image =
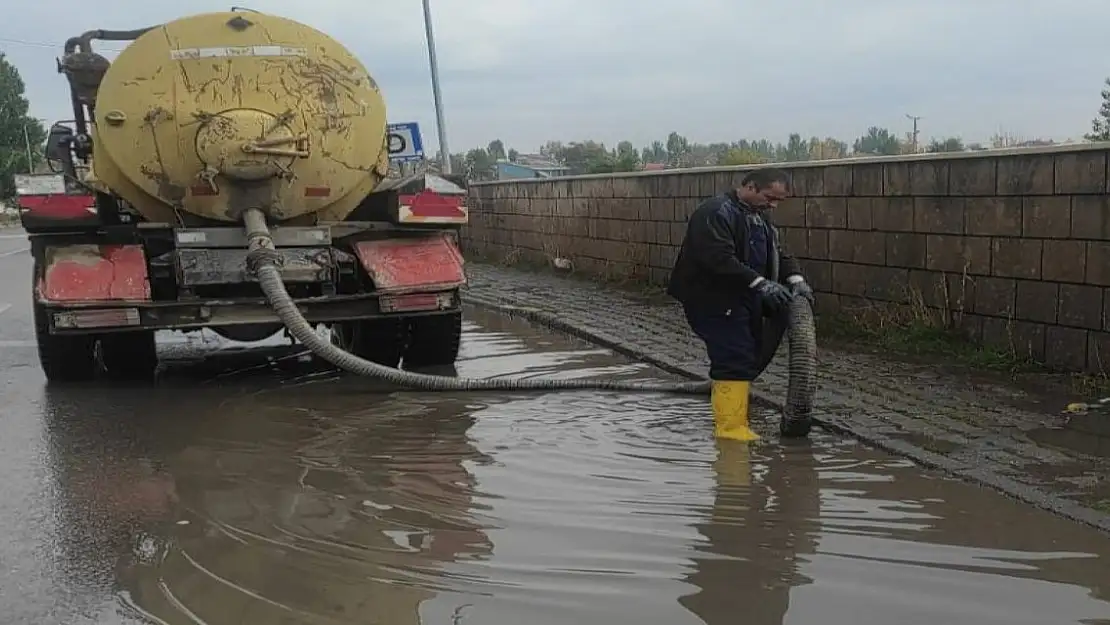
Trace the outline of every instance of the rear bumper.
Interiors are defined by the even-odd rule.
[[[195,330],[207,327],[281,323],[265,299],[244,299],[230,300],[206,300],[166,302],[136,301],[64,302],[38,301],[49,319],[50,331],[55,334],[79,334],[137,330]],[[389,317],[408,317],[441,314],[458,310],[461,301],[458,288],[447,290],[395,295],[363,294],[294,299],[303,315],[311,324]]]

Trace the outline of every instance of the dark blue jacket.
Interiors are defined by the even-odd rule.
[[[681,302],[688,310],[703,312],[721,312],[738,307],[751,300],[753,293],[749,285],[758,277],[781,281],[788,276],[802,273],[798,261],[783,249],[778,232],[766,211],[759,211],[768,231],[767,241],[766,266],[761,272],[751,266],[751,228],[748,218],[753,209],[739,200],[734,190],[703,201],[695,210],[688,222],[687,231],[671,273],[667,293]]]

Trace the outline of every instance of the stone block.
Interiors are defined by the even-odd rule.
[[[805,201],[806,213],[806,226],[812,228],[847,228],[847,199],[842,197],[808,197]]]
[[[847,200],[848,228],[855,230],[872,230],[872,198],[866,197],[849,197]]]
[[[678,191],[674,197],[677,198],[692,198],[700,200],[716,194],[711,192],[706,193],[702,188],[702,176],[698,174],[687,174],[679,174]]]
[[[1068,284],[1059,285],[1058,303],[1058,324],[1096,330],[1102,329],[1103,303],[1103,288],[1098,287]]]
[[[926,252],[925,267],[930,270],[973,275],[989,275],[991,271],[991,239],[983,237],[972,237],[953,235],[925,235]]]
[[[1108,288],[1103,290],[1103,301],[1102,324],[1102,329],[1110,332],[1110,288]]]
[[[916,196],[944,196],[949,194],[949,162],[941,160],[930,160],[928,161],[919,161],[910,163],[911,193]]]
[[[886,263],[891,266],[897,267],[918,269],[926,267],[926,256],[927,252],[926,235],[911,233],[882,233],[885,237],[885,253]]]
[[[850,233],[852,238],[852,261],[857,263],[873,265],[885,265],[886,261],[886,233],[876,232],[846,231]],[[830,230],[830,248],[831,246],[831,234]]]
[[[803,267],[803,271],[806,277],[807,281],[815,291],[828,292],[832,292],[832,271],[833,265],[827,261],[805,260]]]
[[[791,169],[792,179],[792,195],[806,198],[817,197],[826,195],[824,181],[824,175],[825,167],[801,167]]]
[[[914,197],[914,231],[924,233],[953,234],[961,234],[964,230],[965,213],[964,198],[930,197]]]
[[[905,197],[897,198],[873,198],[872,203],[872,224],[874,229],[883,231],[896,232],[912,232],[914,228],[914,211],[913,198]]]
[[[828,230],[828,259],[835,262],[851,262],[853,259],[854,241],[853,232],[846,230]]]
[[[841,295],[850,295],[864,298],[868,288],[868,276],[859,266],[848,264],[832,263],[832,292]]]
[[[1004,156],[998,158],[998,177],[997,194],[1005,196],[1010,195],[1052,195],[1055,187],[1054,178],[1055,158],[1050,154],[1028,154],[1030,155]]]
[[[1035,280],[1018,280],[1016,288],[1016,318],[1022,320],[1052,324],[1056,323],[1057,313],[1057,302],[1059,287],[1058,283]]]
[[[1086,283],[1101,286],[1110,286],[1110,242],[1099,242],[1091,241],[1086,244],[1087,249],[1086,258]]]
[[[1110,241],[1110,198],[1103,196],[1085,196],[1079,195],[1072,198],[1071,221],[1071,237],[1079,239],[1086,239]]]
[[[989,157],[958,158],[949,162],[949,191],[951,195],[960,196],[990,196],[995,195],[997,184],[997,159]]]
[[[785,251],[800,258],[808,258],[808,236],[807,231],[803,228],[780,228],[780,232],[782,241],[782,245]]]
[[[907,288],[909,277],[909,270],[891,267],[875,266],[856,266],[857,271],[863,276],[865,287],[862,295],[869,299],[893,302],[905,302],[909,294]]]
[[[883,163],[883,187],[884,195],[889,196],[908,196],[912,194],[912,182],[910,172],[910,164],[905,162],[892,162],[890,163]]]
[[[1110,332],[1093,332],[1088,332],[1087,364],[1085,371],[1100,375],[1106,375],[1110,370]]]
[[[809,258],[820,260],[828,260],[829,254],[828,230],[811,229],[807,229],[807,236],[808,240],[807,244],[808,254]]]
[[[1022,198],[1023,223],[1022,233],[1025,237],[1048,238],[1066,238],[1070,236],[1071,228],[1071,196],[1029,196]]]
[[[853,170],[851,166],[845,165],[831,165],[823,168],[823,194],[829,196],[839,196],[841,197],[853,195]]]
[[[652,197],[668,197],[677,199],[688,197],[682,194],[682,174],[668,172],[650,176],[654,179],[655,191]]]
[[[993,238],[992,243],[992,266],[991,275],[998,277],[1008,277],[1030,279],[1039,279],[1041,275],[1041,263],[1043,246],[1041,240],[1011,238]]]
[[[867,164],[852,165],[852,173],[853,195],[858,196],[870,196],[872,197],[884,195],[883,180],[883,165],[876,163],[871,163]]]
[[[1086,243],[1082,241],[1066,240],[1044,240],[1041,267],[1041,279],[1063,282],[1083,283],[1085,279],[1086,267]]]
[[[1086,368],[1087,362],[1087,354],[1088,332],[1085,330],[1060,326],[1049,326],[1046,331],[1046,363],[1051,369],[1073,371],[1080,371]]]
[[[966,198],[965,203],[965,222],[964,226],[966,234],[993,236],[1021,236],[1022,232],[1023,214],[1021,198],[983,197],[985,198]]]
[[[651,219],[664,222],[671,222],[675,221],[675,207],[676,201],[672,198],[651,198],[648,200],[649,206],[649,214]]]
[[[1012,279],[981,277],[975,282],[975,294],[972,311],[977,314],[998,317],[1012,317],[1015,311],[1016,281]]]
[[[773,218],[776,224],[783,226],[796,227],[806,227],[806,199],[798,197],[792,197],[780,203],[773,211]]]
[[[1054,192],[1061,195],[1074,194],[1099,194],[1104,193],[1108,190],[1107,169],[1107,153],[1103,151],[1089,151],[1069,154],[1057,154],[1054,161],[1055,171],[1055,181]]]

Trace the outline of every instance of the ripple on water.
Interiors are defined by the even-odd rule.
[[[563,623],[768,624],[791,623],[851,624],[886,623],[1070,623],[1110,616],[1106,538],[978,489],[931,476],[904,462],[817,431],[809,444],[779,444],[773,436],[753,447],[713,440],[705,398],[601,393],[424,395],[404,392],[369,397],[349,381],[333,381],[238,397],[215,416],[198,420],[199,436],[170,463],[184,509],[183,521],[124,576],[131,603],[149,612],[207,623],[478,623],[500,625]],[[508,330],[468,335],[459,369],[472,378],[506,374],[581,376],[604,372],[642,379],[648,372],[600,351],[549,338],[538,356]]]

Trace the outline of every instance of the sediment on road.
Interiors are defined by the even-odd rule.
[[[1110,532],[1110,448],[1110,441],[1084,432],[1059,413],[1069,399],[1028,390],[1003,376],[980,375],[927,363],[911,363],[882,355],[822,347],[816,408],[818,425],[912,460],[920,464],[988,487],[1068,518]],[[468,265],[470,284],[464,296],[467,302],[524,318],[602,345],[680,375],[703,379],[708,366],[701,343],[688,329],[678,304],[660,295],[543,272],[470,261]],[[781,354],[753,386],[753,400],[770,406],[783,402],[787,378],[785,354]],[[705,415],[691,415],[709,421],[708,406]]]

